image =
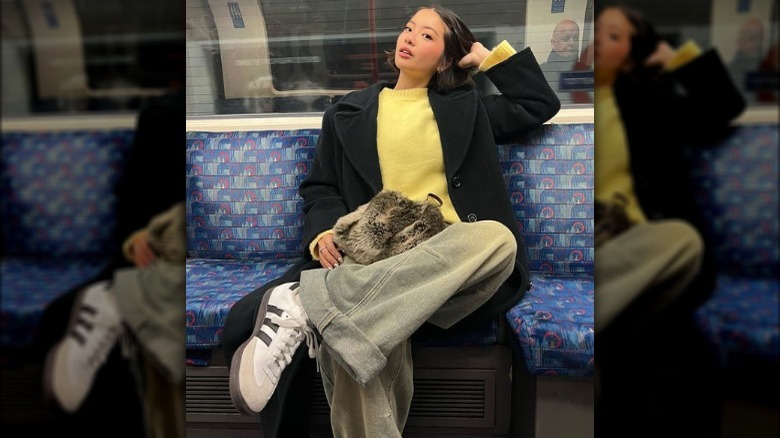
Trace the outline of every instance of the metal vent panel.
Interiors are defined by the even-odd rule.
[[[511,401],[508,357],[502,349],[469,352],[460,352],[463,357],[452,358],[437,352],[429,357],[419,354],[415,361],[414,379],[415,391],[407,424],[409,430],[463,430],[500,431],[508,428],[508,412]],[[241,415],[234,407],[230,398],[228,372],[225,366],[187,367],[186,418],[188,423],[259,423],[259,417]],[[311,423],[316,426],[328,426],[330,411],[322,386],[320,375],[316,375],[312,385],[311,410]]]

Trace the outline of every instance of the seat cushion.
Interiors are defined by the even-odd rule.
[[[537,375],[545,374],[575,376],[592,376],[594,368],[594,286],[592,278],[571,277],[567,278],[553,277],[540,273],[532,273],[533,286],[519,303],[507,312],[506,317],[514,336],[515,347],[519,349],[530,373]]]
[[[233,304],[252,291],[281,276],[294,264],[295,259],[274,259],[263,261],[204,259],[188,259],[186,265],[186,345],[188,350],[210,350],[222,344],[222,330],[228,313]]]
[[[186,330],[187,348],[187,364],[200,366],[210,364],[211,352],[222,344],[222,330],[231,307],[239,300],[247,294],[270,281],[280,277],[295,263],[296,259],[281,259],[265,261],[202,259],[188,259],[187,264],[187,326]],[[503,341],[502,329],[497,318],[474,327],[444,331],[434,330],[424,330],[414,334],[412,341],[416,347],[488,346]]]
[[[742,367],[758,362],[780,365],[780,291],[778,278],[762,278],[719,276],[714,294],[696,311],[696,318],[701,328],[718,357],[724,369],[738,370]]]
[[[238,300],[259,287],[283,275],[294,263],[297,259],[279,259],[262,262],[245,260],[189,259],[186,266],[186,334],[187,364],[201,366],[210,364],[212,350],[222,345],[222,331],[229,310]],[[494,319],[475,327],[447,331],[427,330],[415,334],[413,341],[415,346],[425,347],[480,346],[494,345],[503,338],[498,320]]]
[[[44,260],[35,258],[9,257],[0,261],[1,270],[0,275],[0,301],[0,321],[1,329],[0,346],[11,348],[22,348],[30,346],[41,317],[47,306],[63,294],[80,285],[92,280],[109,265],[108,259],[48,259]]]

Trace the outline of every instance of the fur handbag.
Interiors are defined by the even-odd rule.
[[[594,206],[594,246],[598,247],[607,241],[629,229],[633,224],[626,211],[628,200],[624,195],[616,193],[611,200],[607,202],[595,201]]]
[[[334,242],[342,252],[358,263],[366,265],[401,253],[414,247],[443,230],[447,226],[440,209],[442,202],[440,198],[431,193],[425,201],[414,201],[395,191],[383,190],[367,203],[360,206],[354,211],[338,219],[333,228]]]

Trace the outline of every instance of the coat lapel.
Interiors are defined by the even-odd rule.
[[[445,169],[448,179],[459,169],[467,154],[472,137],[476,116],[478,98],[477,93],[470,89],[465,92],[455,92],[444,95],[429,90],[429,99],[438,127],[444,155]]]
[[[377,98],[368,101],[364,107],[349,102],[344,111],[340,111],[335,114],[335,127],[338,138],[344,149],[346,155],[356,170],[375,192],[379,192],[382,188],[381,173],[377,152],[376,137],[376,120],[378,108]]]

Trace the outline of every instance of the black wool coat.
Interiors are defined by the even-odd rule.
[[[518,245],[515,269],[493,298],[466,319],[481,320],[506,310],[519,300],[530,287],[526,248],[511,206],[496,151],[496,142],[514,141],[520,135],[542,125],[560,110],[559,100],[548,84],[530,48],[526,48],[485,72],[501,94],[480,95],[474,85],[465,85],[443,94],[429,89],[428,96],[439,129],[449,194],[460,219],[465,222],[484,220],[498,220],[513,232]],[[378,101],[379,92],[389,84],[379,83],[366,89],[348,94],[325,112],[315,161],[309,174],[300,187],[300,194],[304,200],[305,217],[303,235],[304,257],[311,259],[308,247],[318,234],[332,228],[337,219],[367,202],[383,188],[376,143]]]
[[[699,290],[689,295],[692,301],[689,305],[695,307],[708,297],[714,285],[715,271],[714,257],[706,241],[707,229],[700,210],[697,206],[690,175],[690,167],[685,155],[685,148],[712,146],[730,132],[732,120],[744,110],[745,102],[728,73],[717,51],[709,49],[686,64],[672,71],[642,78],[627,76],[619,77],[615,85],[615,97],[624,125],[629,149],[631,170],[639,203],[649,220],[676,218],[684,220],[696,227],[705,239],[705,257],[700,275],[691,287]]]

